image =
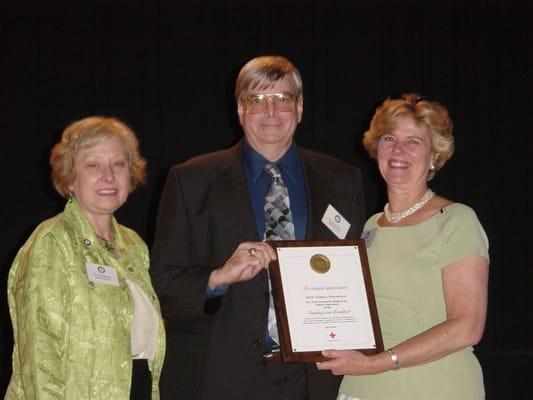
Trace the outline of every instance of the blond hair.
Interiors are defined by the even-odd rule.
[[[266,89],[273,86],[287,75],[291,77],[298,92],[294,94],[301,100],[303,96],[303,85],[300,73],[296,67],[286,58],[282,56],[262,56],[253,59],[244,65],[240,71],[236,82],[235,95],[237,102],[246,90],[251,89]]]
[[[138,184],[144,183],[146,179],[146,161],[140,154],[138,141],[135,134],[126,124],[115,118],[92,116],[74,122],[65,128],[60,141],[53,147],[49,160],[52,170],[51,176],[53,185],[61,196],[66,197],[70,194],[68,187],[75,179],[75,158],[80,151],[91,147],[106,139],[113,137],[120,139],[124,146],[128,156],[131,183],[130,190],[134,190]]]
[[[428,100],[415,93],[403,95],[400,99],[387,99],[377,109],[371,121],[369,129],[364,133],[363,144],[370,156],[375,159],[377,155],[377,149],[380,138],[385,134],[392,132],[400,123],[409,118],[413,119],[417,125],[427,133],[430,139],[432,152],[436,154],[436,158],[434,162],[434,168],[428,171],[427,180],[431,180],[436,172],[443,167],[454,152],[453,125],[446,108],[438,102]]]

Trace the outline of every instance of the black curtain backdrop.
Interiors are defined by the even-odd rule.
[[[484,370],[488,399],[532,399],[533,327],[532,277],[528,225],[531,196],[531,41],[531,9],[526,1],[433,1],[429,0],[377,1],[256,1],[232,0],[27,1],[17,0],[0,4],[0,129],[2,185],[0,268],[0,395],[4,393],[11,371],[12,336],[5,291],[8,269],[19,247],[38,223],[63,209],[63,202],[50,186],[48,153],[67,123],[94,113],[121,117],[136,131],[149,164],[149,183],[135,192],[116,217],[139,232],[150,245],[161,187],[169,166],[198,154],[230,146],[240,137],[232,93],[237,71],[250,57],[266,54],[283,54],[300,68],[304,81],[304,117],[295,137],[301,145],[323,151],[360,166],[366,172],[369,214],[382,208],[385,200],[383,186],[373,162],[367,158],[359,143],[375,108],[387,96],[416,91],[442,102],[449,107],[455,126],[457,152],[430,185],[437,193],[474,207],[488,234],[491,245],[490,303],[485,336],[476,349]]]

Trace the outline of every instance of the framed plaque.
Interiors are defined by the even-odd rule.
[[[358,350],[369,355],[384,351],[364,240],[340,240],[338,241],[267,241],[277,253],[277,259],[271,263],[269,268],[280,343],[281,360],[285,363],[313,362],[326,360],[321,354],[321,350]]]

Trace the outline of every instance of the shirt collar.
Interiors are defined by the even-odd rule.
[[[248,170],[253,181],[255,183],[264,170],[264,168],[270,161],[268,160],[258,152],[251,147],[246,140],[243,140],[242,149],[243,159],[246,169]],[[291,181],[295,182],[300,167],[298,153],[296,144],[293,142],[286,152],[276,163]]]
[[[91,225],[87,217],[81,209],[77,200],[73,197],[69,197],[65,206],[64,213],[67,219],[75,228],[85,246],[89,246],[94,243],[98,242],[98,237],[94,229]],[[126,244],[121,234],[118,223],[114,216],[112,219],[113,231],[115,242],[114,244],[116,249],[120,251],[124,249]]]

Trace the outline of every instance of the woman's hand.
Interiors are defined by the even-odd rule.
[[[441,358],[475,344],[480,340],[485,322],[487,298],[488,274],[488,259],[475,255],[460,260],[442,269],[442,278],[446,305],[447,319],[441,323],[393,347],[401,368],[424,364]],[[391,370],[393,366],[392,360],[386,351],[372,356],[367,356],[357,351],[339,351],[329,350],[321,353],[330,360],[317,363],[317,368],[321,370],[329,370],[336,375],[356,375],[375,374]]]
[[[388,363],[387,362],[386,353],[381,353],[374,356],[367,356],[359,351],[351,350],[329,350],[321,352],[323,353],[321,354],[330,360],[316,363],[318,370],[330,370],[335,375],[364,375],[380,373],[393,368],[389,358]]]

